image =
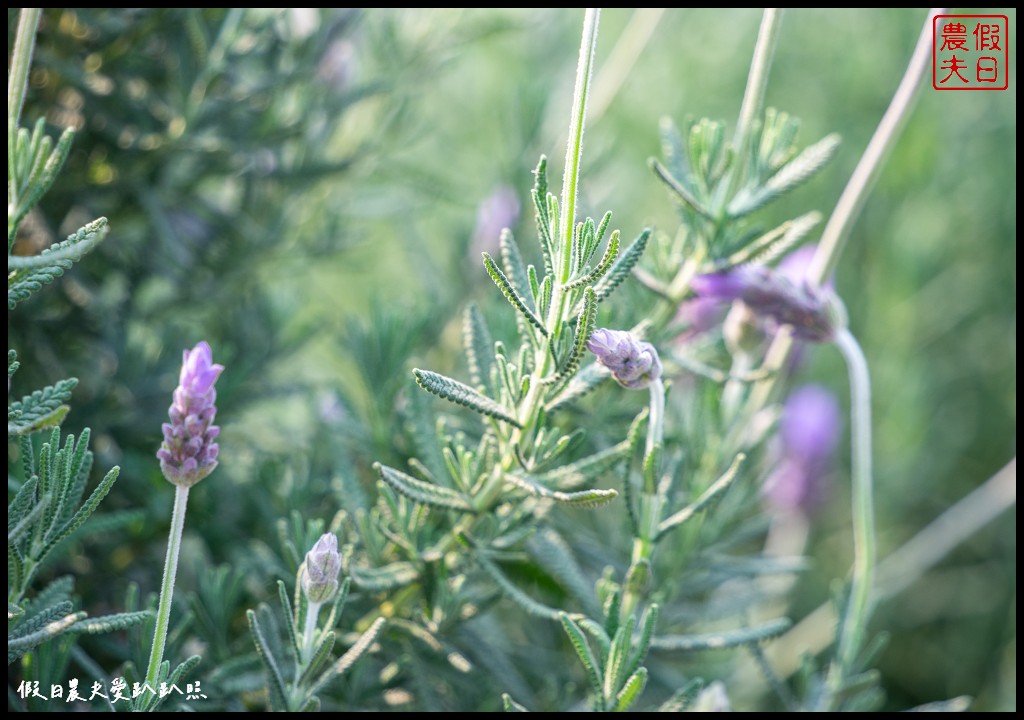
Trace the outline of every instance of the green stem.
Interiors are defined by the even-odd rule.
[[[852,412],[851,447],[852,507],[854,542],[854,560],[850,596],[841,627],[836,655],[836,663],[830,676],[827,697],[827,707],[831,708],[844,679],[854,672],[856,659],[862,647],[871,610],[871,593],[877,556],[873,503],[871,432],[871,396],[869,371],[865,357],[857,341],[846,328],[836,334],[835,343],[846,361],[850,378]]]
[[[664,386],[660,378],[651,382],[649,387],[650,393],[650,410],[648,424],[648,432],[645,447],[645,457],[649,457],[656,447],[663,443],[665,410],[665,393]]]
[[[763,113],[767,85],[773,56],[781,24],[782,10],[775,8],[766,8],[763,15],[734,136],[732,145],[735,152],[735,160],[728,185],[728,191],[720,199],[720,206],[724,206],[728,199],[734,196],[744,180],[747,158],[749,151],[752,126]]]
[[[154,637],[146,677],[146,683],[155,688],[160,666],[163,661],[163,656],[169,625],[169,618],[172,602],[176,574],[189,490],[187,486],[176,486],[175,502],[172,514],[171,524]]]
[[[302,650],[301,665],[303,670],[312,658],[313,642],[317,624],[318,615],[322,604],[310,602],[307,608],[302,644]]]
[[[15,161],[16,139],[27,86],[37,29],[41,14],[41,8],[23,8],[20,13],[9,73],[8,90],[8,148],[9,180],[16,180]],[[12,209],[17,207],[19,189],[14,182],[9,182],[9,218]]]

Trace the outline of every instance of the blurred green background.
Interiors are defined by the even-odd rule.
[[[582,13],[574,10],[119,11],[46,9],[25,117],[81,127],[73,157],[23,242],[45,244],[88,216],[108,215],[113,230],[103,245],[48,293],[9,316],[9,345],[31,360],[16,379],[14,394],[71,374],[81,378],[68,427],[93,426],[99,467],[120,464],[126,470],[107,503],[136,512],[127,545],[111,534],[72,558],[86,604],[118,603],[117,592],[96,579],[109,572],[155,588],[171,491],[152,461],[183,348],[205,338],[228,369],[221,380],[222,470],[195,490],[185,553],[202,563],[260,564],[237,536],[273,537],[273,530],[250,527],[298,509],[334,514],[325,477],[306,483],[322,455],[343,457],[355,476],[394,455],[395,400],[415,363],[458,373],[458,312],[468,298],[492,297],[477,252],[497,235],[479,236],[480,206],[503,187],[525,202],[538,156],[546,152],[560,175]],[[928,83],[852,234],[835,282],[873,369],[878,523],[884,557],[1016,455],[1016,12],[992,10],[1010,16],[1010,89],[1002,92],[936,92]],[[758,10],[606,10],[602,16],[592,112],[585,140],[581,212],[615,211],[615,224],[629,237],[648,224],[671,237],[678,223],[672,203],[645,163],[659,152],[658,119],[702,116],[735,122],[760,17]],[[1007,512],[963,544],[941,565],[879,608],[873,626],[893,634],[880,668],[891,709],[969,693],[979,709],[1016,709],[1015,512]],[[801,118],[803,145],[836,130],[844,139],[836,158],[820,176],[773,208],[779,221],[810,209],[830,212],[902,76],[925,14],[920,10],[786,10],[767,95],[768,104]],[[838,491],[812,530],[813,569],[798,586],[797,614],[815,608],[850,562],[847,499]],[[834,350],[815,350],[805,375],[846,395],[845,372]],[[529,244],[532,212],[506,218]]]

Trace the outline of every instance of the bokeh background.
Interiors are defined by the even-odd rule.
[[[532,238],[529,213],[521,212],[539,154],[547,153],[560,174],[582,14],[572,10],[45,10],[25,116],[80,128],[69,165],[20,242],[42,247],[98,214],[111,219],[110,238],[50,291],[9,315],[9,343],[25,360],[14,394],[69,375],[80,377],[68,428],[93,427],[98,467],[121,464],[122,476],[106,503],[112,526],[75,550],[70,559],[86,609],[118,608],[127,581],[157,587],[171,493],[153,458],[183,348],[206,338],[227,370],[219,384],[223,466],[192,494],[181,575],[182,587],[202,586],[204,568],[228,562],[236,567],[238,596],[261,598],[273,568],[274,523],[293,510],[330,516],[354,479],[367,479],[370,462],[396,457],[395,410],[414,364],[457,371],[458,315],[466,300],[491,296],[478,259],[503,223]],[[1002,92],[936,92],[927,83],[848,243],[835,281],[873,370],[878,522],[882,555],[894,550],[1016,455],[1016,11],[996,9],[1009,16],[1010,88]],[[609,10],[602,16],[592,112],[586,135],[582,207],[591,214],[609,207],[626,235],[648,224],[671,236],[679,223],[670,199],[646,166],[659,152],[658,120],[705,116],[735,122],[758,24],[758,10]],[[1016,709],[1016,562],[1015,506],[961,545],[943,563],[879,608],[873,624],[893,637],[879,664],[890,710],[968,693],[977,709]],[[844,140],[825,172],[775,207],[779,221],[812,208],[829,213],[901,78],[925,15],[922,10],[786,10],[767,94],[768,104],[801,118],[803,145],[835,130]],[[850,560],[847,504],[842,481],[811,529],[812,568],[797,585],[796,616],[819,605]],[[834,350],[812,353],[803,374],[846,397],[845,372]],[[243,628],[229,617],[214,639],[225,656]],[[9,49],[17,17],[9,10]]]

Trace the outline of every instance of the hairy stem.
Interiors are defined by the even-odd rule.
[[[155,688],[160,666],[162,662],[169,625],[169,618],[171,607],[189,490],[188,486],[176,485],[175,503],[173,510],[156,623],[153,642],[146,677],[146,683]]]
[[[831,709],[844,678],[854,672],[857,657],[862,647],[870,615],[873,578],[877,557],[873,502],[871,432],[871,395],[869,369],[864,355],[856,340],[848,330],[842,329],[836,335],[835,344],[842,353],[848,368],[851,391],[852,420],[851,425],[851,465],[854,548],[854,560],[850,596],[841,627],[836,654],[836,662],[831,671],[826,696],[826,707]]]

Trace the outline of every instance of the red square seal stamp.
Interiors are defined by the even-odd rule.
[[[1009,82],[1008,75],[1009,70],[1008,55],[1009,34],[1008,17],[1004,15],[937,15],[933,20],[933,88],[937,90],[1007,90]]]

